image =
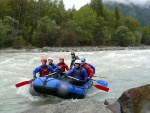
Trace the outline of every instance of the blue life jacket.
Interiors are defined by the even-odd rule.
[[[68,76],[73,76],[73,77],[78,79],[81,80],[87,80],[88,78],[88,76],[85,69],[81,68],[73,68],[68,72]]]
[[[52,67],[47,65],[43,66],[40,66],[36,68],[33,72],[33,75],[35,78],[36,74],[37,73],[39,72],[40,76],[44,76],[49,74],[49,72],[54,73],[54,71]]]

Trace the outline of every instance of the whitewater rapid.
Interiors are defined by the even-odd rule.
[[[97,89],[93,87],[88,93],[87,98],[93,98],[102,101],[107,98],[117,98],[127,89],[142,85],[149,84],[150,82],[150,50],[122,50],[118,51],[112,51],[78,52],[75,53],[80,57],[85,57],[89,63],[93,64],[96,68],[96,75],[104,78],[93,78],[96,79],[101,79],[107,81],[109,84],[110,91],[106,93]],[[15,113],[19,113],[28,109],[36,107],[41,105],[61,102],[63,99],[51,96],[45,97],[35,97],[31,96],[28,90],[30,85],[28,85],[18,88],[15,87],[15,84],[22,81],[31,79],[33,70],[34,69],[41,64],[40,59],[45,56],[46,58],[51,57],[54,59],[54,63],[59,63],[59,57],[64,57],[67,64],[70,65],[70,52],[42,52],[40,53],[0,53],[0,101],[0,113],[8,113],[10,112]],[[72,101],[77,101],[75,100],[69,100]]]

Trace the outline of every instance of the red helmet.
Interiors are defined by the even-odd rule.
[[[62,57],[60,58],[59,59],[59,60],[63,60],[64,62],[64,58]]]
[[[46,58],[42,58],[41,61],[47,62],[47,59]]]

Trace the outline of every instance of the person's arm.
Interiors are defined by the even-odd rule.
[[[65,68],[68,72],[70,70],[67,64],[65,64]]]
[[[88,75],[85,69],[83,67],[82,70],[81,70],[84,77],[84,80],[88,80]]]
[[[72,76],[73,71],[74,73],[74,68],[72,68],[67,74],[69,75],[67,76]]]
[[[71,60],[70,68],[71,70],[74,66],[74,63],[76,59],[77,58]]]
[[[54,65],[54,71],[56,72],[60,72],[60,68],[55,64]]]
[[[33,72],[33,77],[36,77],[36,73],[39,72],[40,72],[40,70],[41,66],[40,66],[36,68],[35,69]]]
[[[95,75],[95,67],[92,65],[88,63],[87,63],[92,69]]]
[[[52,67],[50,66],[48,66],[48,70],[52,73],[54,73],[54,71]]]
[[[88,75],[89,73],[88,77],[92,78],[94,74],[93,70],[88,66],[86,66],[87,70]]]

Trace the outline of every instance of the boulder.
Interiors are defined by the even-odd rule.
[[[119,99],[117,98],[109,98],[105,99],[104,103],[105,105],[109,105],[114,103]]]
[[[121,113],[150,113],[150,84],[146,84],[148,85],[145,85],[138,87],[130,89],[124,92],[123,93],[119,98],[117,101],[121,106]]]
[[[102,102],[92,99],[82,99],[80,100],[79,100],[75,102],[74,102],[70,100],[66,100],[60,103],[56,104],[52,104],[40,106],[41,107],[31,109],[23,112],[21,113],[113,113],[103,105]]]
[[[108,109],[109,109],[114,113],[121,113],[121,107],[119,103],[118,103],[116,98],[107,98],[109,99],[105,99],[104,103]]]

